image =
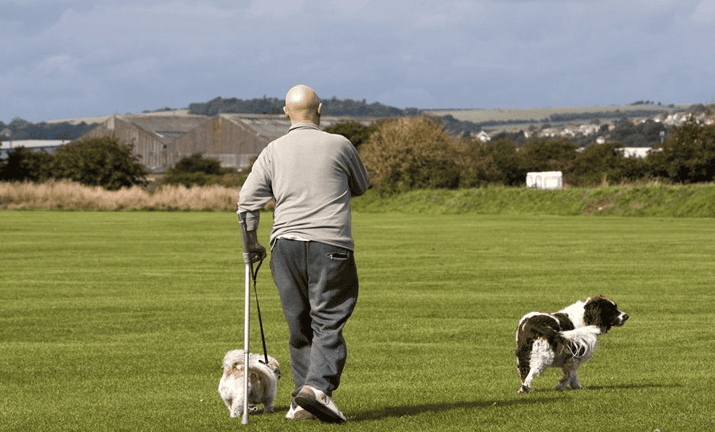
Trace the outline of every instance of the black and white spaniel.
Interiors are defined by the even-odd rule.
[[[518,393],[529,393],[533,379],[551,366],[561,367],[564,376],[556,387],[557,390],[574,389],[581,388],[576,369],[593,355],[597,342],[597,336],[605,333],[612,327],[621,327],[629,317],[625,312],[620,311],[615,303],[603,295],[588,298],[585,302],[579,301],[556,313],[531,312],[522,317],[516,331],[516,349],[517,367],[522,383]]]

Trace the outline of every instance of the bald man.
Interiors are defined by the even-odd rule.
[[[297,85],[287,92],[284,113],[292,122],[287,134],[270,143],[260,154],[240,192],[238,213],[248,240],[248,252],[255,261],[265,256],[265,248],[258,242],[256,232],[261,210],[269,200],[275,199],[273,227],[270,237],[272,275],[279,292],[284,315],[288,325],[292,372],[295,388],[286,419],[307,419],[315,417],[325,422],[341,423],[347,420],[332,399],[333,392],[338,388],[347,356],[346,344],[342,334],[344,325],[354,310],[358,294],[358,282],[351,228],[350,198],[364,194],[368,186],[368,174],[354,146],[346,138],[319,130],[322,105],[316,91],[305,85]]]

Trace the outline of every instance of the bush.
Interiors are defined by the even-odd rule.
[[[147,169],[138,162],[139,157],[132,154],[133,146],[121,143],[115,136],[104,136],[95,138],[89,138],[73,142],[59,148],[53,158],[51,165],[52,176],[57,179],[68,179],[89,186],[100,186],[110,190],[117,190],[123,187],[146,184]]]
[[[25,181],[40,182],[51,178],[51,168],[52,156],[45,152],[38,152],[29,150],[23,147],[19,147],[10,151],[5,162],[0,161],[0,180],[11,181]]]
[[[162,184],[177,185],[182,185],[188,188],[195,186],[219,185],[227,187],[237,187],[243,184],[247,175],[250,171],[250,167],[244,172],[239,173],[235,170],[231,168],[221,168],[219,161],[211,159],[204,158],[202,154],[198,153],[183,158],[167,171],[167,173],[161,181]]]
[[[367,141],[371,134],[377,130],[377,125],[365,126],[357,122],[345,122],[343,123],[339,123],[325,128],[325,131],[334,134],[339,134],[347,138],[357,149],[362,144]]]
[[[519,150],[519,158],[521,162],[523,181],[525,181],[527,172],[560,171],[564,172],[568,171],[571,164],[577,155],[577,146],[574,142],[570,141],[554,139],[547,139],[543,140],[531,140],[526,142]]]
[[[675,182],[682,183],[709,182],[715,180],[715,125],[702,125],[692,120],[675,129],[661,145],[654,146],[647,159],[652,176],[669,179]]]
[[[599,144],[593,143],[583,149],[572,162],[569,170],[563,174],[565,182],[575,186],[597,186],[605,182],[609,184],[621,183],[627,181],[636,181],[645,177],[647,173],[645,162],[641,159],[625,157],[618,149],[624,146],[620,143],[611,143]]]
[[[370,174],[372,185],[382,194],[387,194],[407,191],[412,189],[447,188],[456,188],[459,183],[459,168],[456,162],[456,138],[445,131],[439,119],[427,116],[412,118],[400,118],[386,121],[378,125],[377,129],[361,147],[360,152],[363,160]]]
[[[458,160],[460,171],[459,183],[460,187],[480,187],[490,185],[514,186],[523,184],[526,174],[521,166],[516,146],[508,140],[501,140],[485,143],[475,139],[467,138],[460,143],[460,154]]]
[[[169,174],[202,173],[217,175],[221,173],[221,169],[220,162],[216,160],[204,158],[201,153],[196,153],[188,157],[185,157],[180,160],[172,167],[168,171]]]

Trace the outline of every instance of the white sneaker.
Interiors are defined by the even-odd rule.
[[[332,423],[344,423],[346,418],[333,401],[331,397],[319,390],[309,386],[304,386],[295,398],[295,402],[300,406],[323,422]]]
[[[312,414],[296,404],[294,400],[293,400],[288,411],[286,415],[286,419],[293,420],[310,420],[316,418]]]

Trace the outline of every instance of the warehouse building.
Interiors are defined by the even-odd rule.
[[[111,116],[78,139],[93,138],[110,135],[116,136],[122,143],[134,145],[133,152],[140,158],[139,162],[143,164],[150,172],[164,172],[178,160],[173,149],[173,141],[211,119],[204,116],[190,115],[175,116],[157,115],[138,115],[120,114]]]
[[[140,158],[140,162],[151,172],[165,172],[183,158],[199,153],[208,158],[218,160],[222,166],[239,170],[249,167],[253,159],[272,141],[287,133],[291,122],[283,115],[249,114],[221,114],[211,117],[196,115],[120,114],[111,116],[78,139],[113,135],[126,144],[132,144],[134,153]],[[363,117],[346,117],[326,116],[321,118],[321,128],[345,122],[357,122],[367,126],[375,122],[379,118]]]

